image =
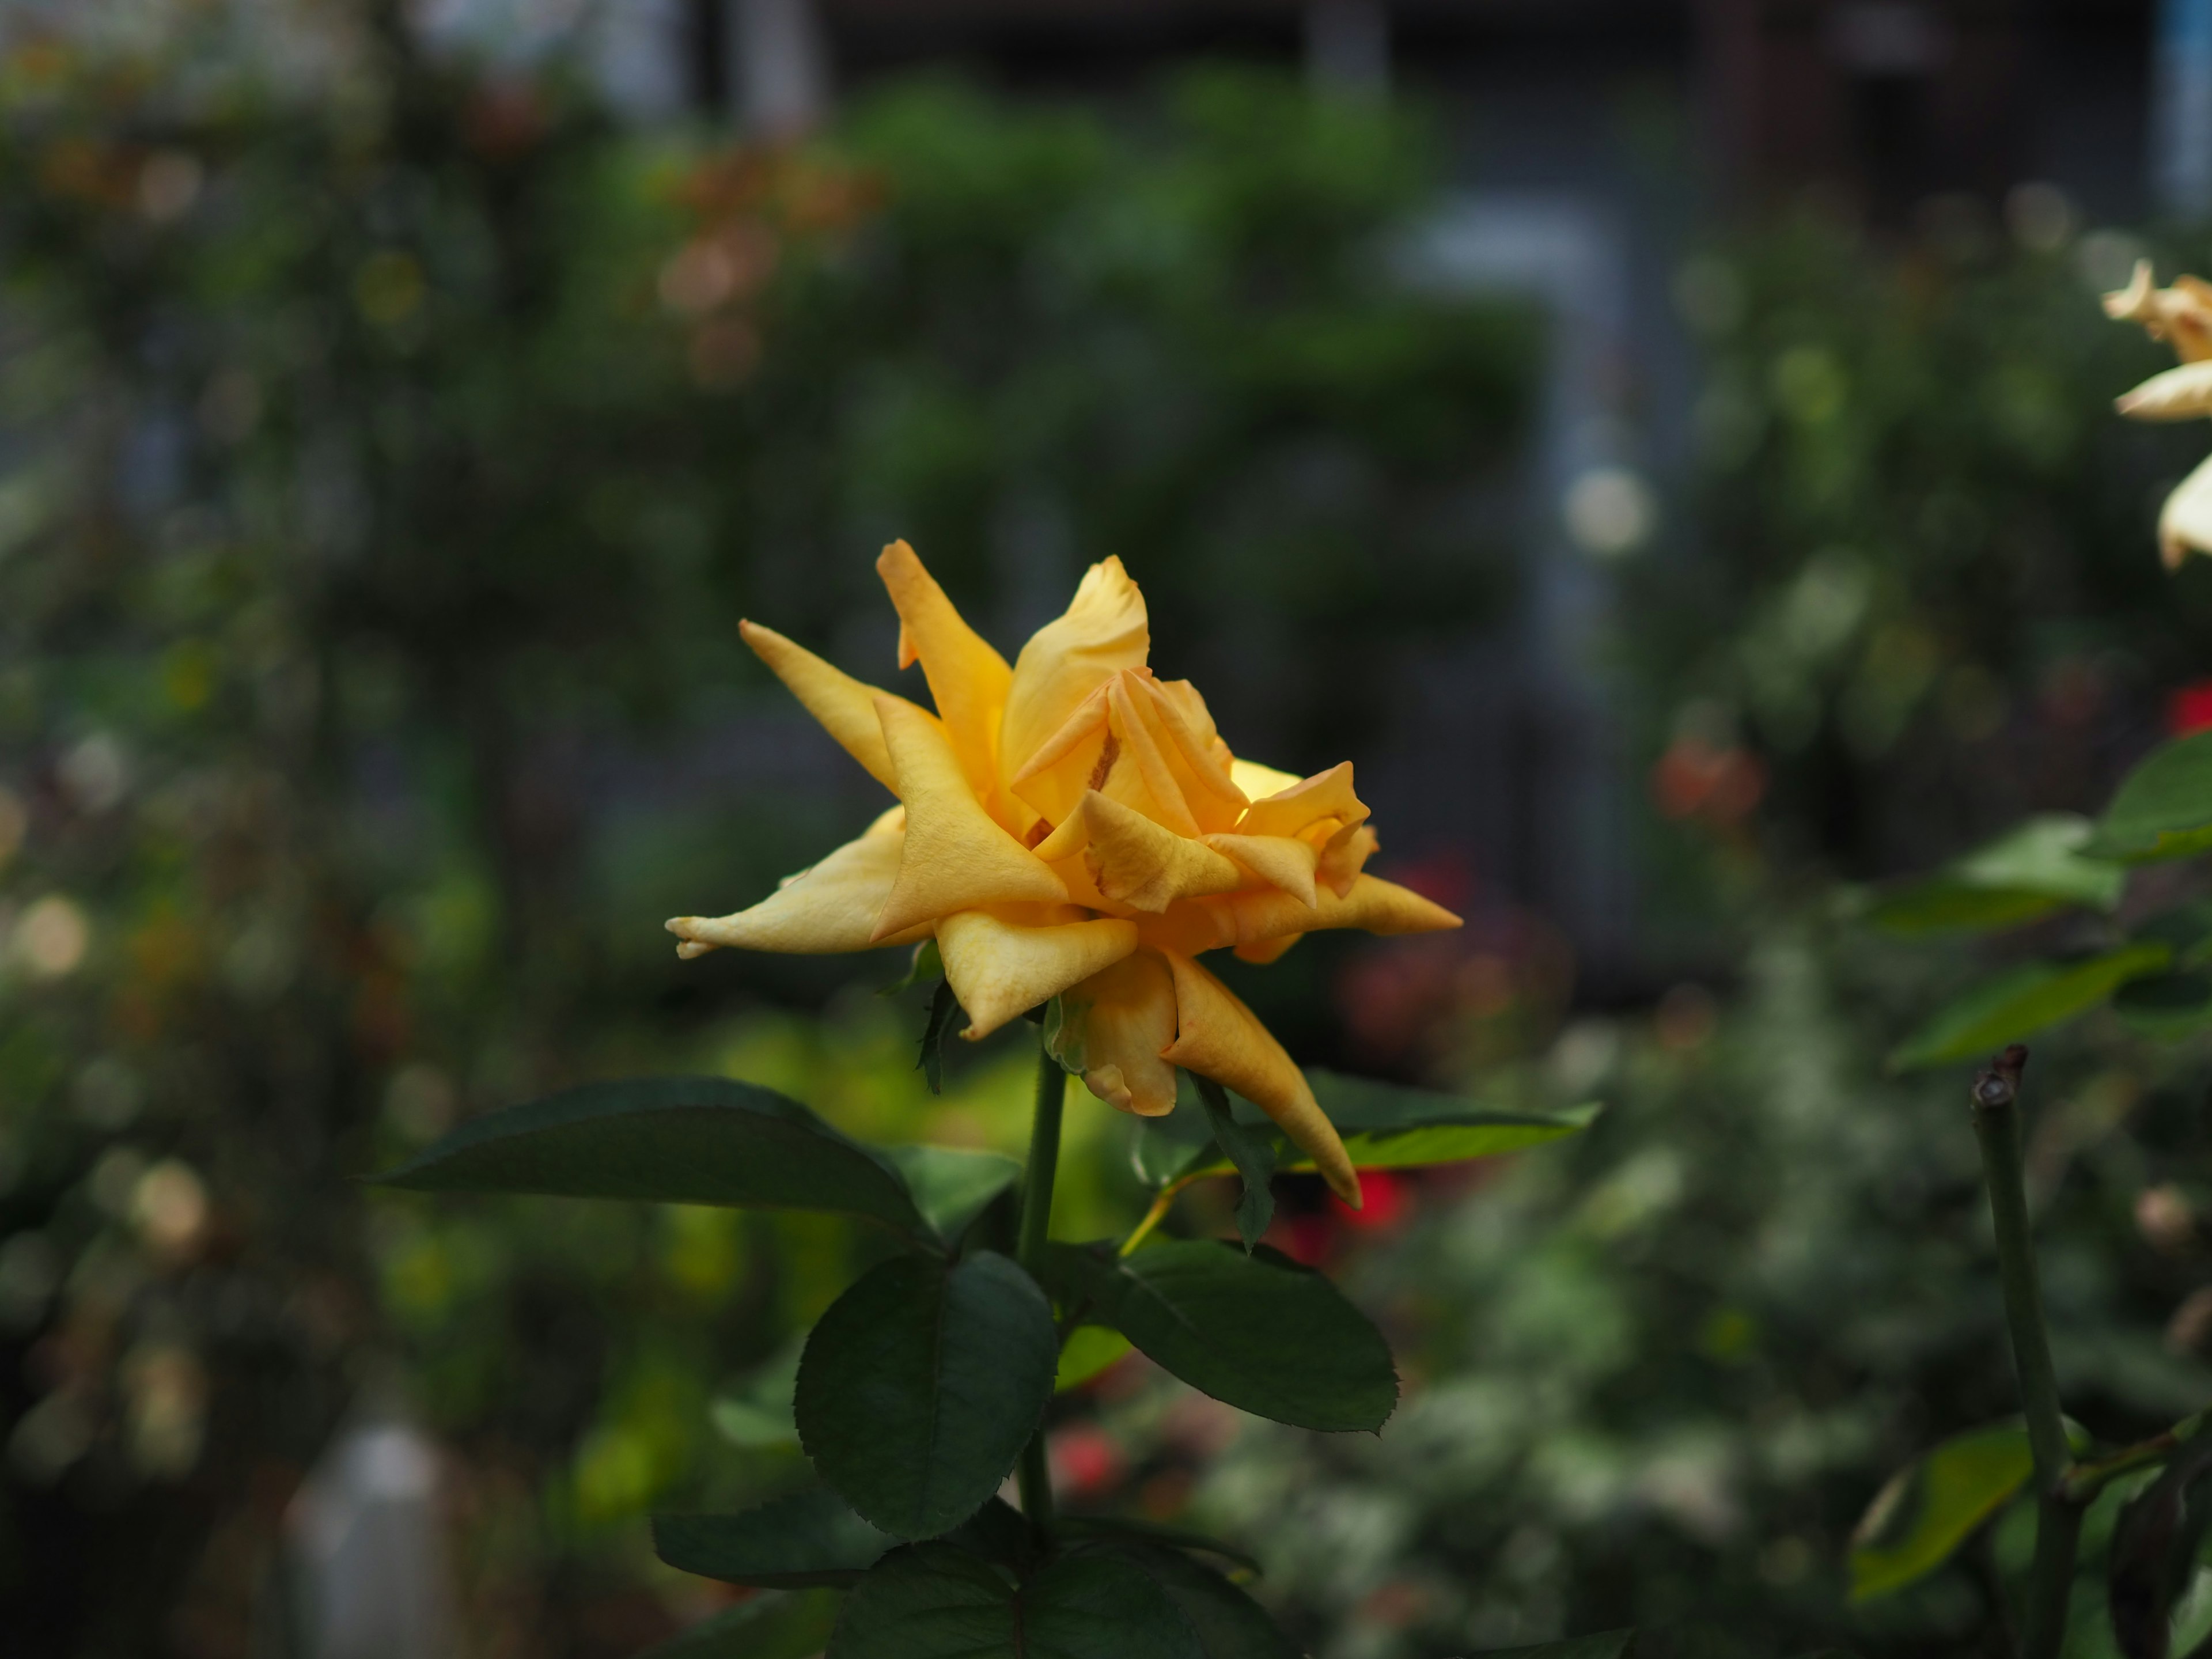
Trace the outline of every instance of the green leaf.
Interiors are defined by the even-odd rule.
[[[803,1344],[795,1339],[775,1357],[710,1403],[709,1418],[718,1432],[732,1445],[750,1448],[798,1444],[793,1401]]]
[[[1209,1167],[1226,1170],[1232,1167],[1220,1154],[1189,1073],[1178,1072],[1178,1101],[1171,1113],[1158,1117],[1132,1119],[1131,1166],[1139,1182],[1155,1193]]]
[[[1306,1073],[1318,1101],[1338,1128],[1354,1165],[1365,1168],[1400,1168],[1456,1162],[1509,1152],[1578,1133],[1595,1121],[1601,1108],[1594,1103],[1559,1109],[1503,1109],[1482,1106],[1462,1097],[1392,1085],[1314,1068]],[[1139,1121],[1132,1161],[1139,1178],[1154,1190],[1233,1168],[1205,1127],[1202,1112],[1188,1112],[1180,1103],[1175,1113]],[[1316,1168],[1310,1158],[1279,1134],[1258,1108],[1232,1096],[1232,1112],[1237,1122],[1270,1138],[1282,1173],[1310,1171]]]
[[[956,1243],[975,1218],[995,1199],[1019,1179],[1022,1165],[1016,1160],[996,1152],[927,1145],[884,1147],[881,1153],[899,1170],[907,1182],[913,1200],[940,1238],[949,1244]]]
[[[1326,1431],[1379,1430],[1396,1403],[1398,1385],[1388,1345],[1377,1329],[1324,1277],[1263,1246],[1247,1255],[1223,1241],[1183,1241],[1157,1243],[1123,1261],[1103,1248],[1054,1247],[1050,1268],[1067,1299],[1088,1301],[1088,1318],[1118,1328],[1141,1351],[1181,1380],[1240,1409],[1297,1426]]]
[[[974,1513],[1000,1486],[1036,1425],[1052,1391],[1059,1345],[1050,1304],[1028,1275],[1004,1255],[981,1250],[956,1264],[922,1254],[893,1258],[865,1274],[831,1305],[808,1338],[798,1378],[794,1410],[802,1444],[821,1475],[866,1519],[902,1539],[933,1538]]]
[[[2136,862],[2191,856],[2212,848],[2212,732],[2200,732],[2171,741],[2153,750],[2123,781],[2084,849],[2087,855]]]
[[[1852,1601],[1863,1601],[1891,1593],[1934,1571],[1971,1534],[2014,1496],[2032,1474],[2033,1462],[2025,1427],[2015,1420],[1970,1431],[1948,1439],[1896,1474],[1875,1497],[1855,1531],[1850,1559]]]
[[[383,1184],[414,1190],[496,1192],[831,1212],[861,1216],[922,1237],[930,1231],[898,1171],[887,1159],[842,1134],[804,1106],[760,1085],[719,1078],[654,1078],[589,1085],[539,1101],[489,1114],[458,1127],[408,1164],[375,1178]]]
[[[1240,1125],[1234,1118],[1226,1091],[1214,1079],[1192,1074],[1216,1146],[1235,1167],[1242,1181],[1242,1190],[1235,1218],[1245,1249],[1249,1252],[1272,1223],[1275,1207],[1271,1186],[1276,1159],[1273,1138],[1256,1126]]]
[[[1096,1377],[1132,1350],[1132,1344],[1118,1331],[1093,1324],[1078,1325],[1062,1346],[1055,1376],[1054,1393],[1065,1393]]]
[[[2075,1016],[2104,1002],[2126,981],[2158,972],[2172,960],[2172,947],[2161,940],[2140,941],[2081,961],[2029,963],[1986,981],[1940,1009],[1888,1057],[1892,1069],[1902,1071],[1982,1056],[2030,1034]]]
[[[2212,1025],[2212,974],[2196,972],[2160,975],[2131,981],[2121,987],[2112,998],[2112,1008],[2132,1030],[2156,1039],[2179,1040]]]
[[[736,1584],[777,1589],[852,1585],[896,1540],[860,1518],[833,1491],[817,1486],[738,1514],[663,1514],[653,1517],[654,1550],[664,1563],[680,1571]]]
[[[1209,1659],[1188,1618],[1149,1575],[1129,1562],[1105,1554],[1071,1553],[1051,1562],[1018,1589],[988,1564],[947,1544],[926,1541],[893,1551],[874,1567],[847,1598],[824,1659]]]
[[[949,980],[940,980],[934,991],[921,1041],[917,1068],[923,1071],[929,1092],[935,1096],[942,1092],[944,1044],[960,1018],[961,1011]]]
[[[714,1615],[636,1656],[636,1659],[807,1659],[820,1654],[837,1617],[841,1598],[826,1589],[763,1595]]]
[[[944,1536],[942,1540],[981,1559],[1010,1570],[1018,1580],[1027,1575],[1034,1559],[1036,1541],[1024,1518],[1001,1498],[994,1496],[972,1516]]]
[[[1625,1659],[1635,1646],[1638,1632],[1632,1628],[1507,1650],[1486,1650],[1475,1656],[1474,1659]]]
[[[924,939],[915,949],[908,972],[898,980],[881,989],[877,994],[886,997],[894,996],[942,979],[944,973],[940,951],[936,939]]]
[[[1122,1517],[1090,1516],[1063,1516],[1055,1522],[1057,1532],[1069,1538],[1131,1540],[1213,1555],[1256,1576],[1261,1573],[1261,1563],[1251,1555],[1211,1536],[1188,1529]]]
[[[1299,1659],[1300,1650],[1250,1596],[1218,1572],[1159,1542],[1127,1533],[1098,1539],[1086,1547],[1137,1565],[1174,1604],[1192,1626],[1206,1659]]]
[[[2110,910],[2118,902],[2126,872],[2111,863],[2081,856],[2093,830],[2087,821],[2069,813],[2033,817],[1989,843],[1960,858],[1935,875],[1887,890],[1866,904],[1863,919],[1891,933],[1910,935],[1964,929],[1990,929],[2015,926],[2073,905]]]
[[[2186,969],[2212,963],[2212,900],[2199,899],[2179,904],[2145,919],[2133,929],[2133,938],[2142,940],[2162,940],[2173,947],[2175,968]]]

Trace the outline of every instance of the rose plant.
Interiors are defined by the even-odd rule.
[[[2055,813],[2031,819],[1935,873],[1869,896],[1866,919],[1895,933],[1994,933],[2038,923],[2039,950],[1936,1010],[1890,1056],[1893,1068],[1911,1069],[1967,1060],[2008,1045],[1976,1079],[1970,1097],[1993,1219],[1998,1266],[2024,1416],[1949,1437],[1888,1483],[1863,1521],[1850,1564],[1856,1596],[1885,1595],[1934,1571],[2023,1497],[2035,1506],[2033,1556],[2020,1589],[2021,1653],[2028,1659],[2052,1659],[2069,1640],[2086,1516],[2100,1497],[2117,1503],[2106,1552],[2106,1601],[2113,1639],[2128,1659],[2164,1659],[2185,1620],[2203,1621],[2186,1604],[2212,1521],[2212,1437],[2201,1432],[2211,1413],[2199,1413],[2136,1444],[2105,1448],[2063,1414],[2032,1247],[2019,1103],[2027,1052],[2017,1039],[2106,1006],[2145,1037],[2174,1039],[2212,1028],[2212,904],[2182,883],[2131,882],[2137,867],[2198,858],[2212,848],[2212,732],[2195,732],[2158,747],[2126,776],[2098,820]],[[2191,276],[2160,289],[2144,261],[2126,289],[2106,296],[2106,312],[2172,344],[2182,362],[2118,399],[2121,414],[2158,422],[2212,416],[2212,285]],[[2170,569],[2192,551],[2212,552],[2212,462],[2204,463],[2168,494],[2158,520],[2160,552]]]
[[[1042,1425],[1050,1401],[1133,1345],[1178,1379],[1238,1408],[1312,1431],[1379,1431],[1398,1401],[1398,1380],[1384,1337],[1326,1278],[1264,1245],[1274,1173],[1311,1170],[1356,1207],[1359,1170],[1476,1158],[1573,1133],[1591,1111],[1496,1111],[1456,1098],[1306,1072],[1200,957],[1218,949],[1263,965],[1322,928],[1404,933],[1457,927],[1457,917],[1364,867],[1379,845],[1346,763],[1304,780],[1234,756],[1194,686],[1154,675],[1144,599],[1116,558],[1091,568],[1066,613],[1031,637],[1012,667],[967,624],[902,541],[878,562],[900,620],[900,666],[921,663],[935,710],[854,679],[772,629],[744,623],[744,639],[839,744],[898,799],[865,833],[744,911],[668,922],[687,958],[721,947],[801,953],[913,946],[912,981],[935,983],[921,1059],[933,1088],[946,1035],[978,1039],[1025,1016],[1041,1027],[1028,1163],[949,1146],[869,1146],[772,1090],[720,1077],[597,1083],[469,1122],[383,1179],[393,1186],[827,1211],[878,1223],[888,1250],[827,1310],[808,1338],[795,1382],[794,1419],[819,1484],[743,1514],[659,1516],[655,1544],[673,1566],[766,1592],[845,1591],[827,1639],[830,1659],[949,1659],[955,1655],[1253,1659],[1294,1651],[1230,1572],[1249,1565],[1231,1545],[1130,1521],[1055,1512]],[[1059,1243],[1049,1236],[1062,1114],[1070,1077],[1133,1120],[1133,1164],[1156,1201],[1121,1239]],[[1237,1242],[1158,1237],[1176,1194],[1198,1178],[1234,1170],[1243,1182]],[[759,1651],[811,1650],[818,1601],[758,1597],[724,1618]]]

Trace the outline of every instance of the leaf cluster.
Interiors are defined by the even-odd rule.
[[[2094,821],[2055,813],[2033,818],[1933,873],[1855,896],[1850,907],[1869,924],[1899,935],[1987,934],[2037,922],[2039,950],[1939,1006],[1890,1055],[1893,1068],[1912,1069],[1980,1057],[2021,1038],[2108,1005],[2143,1035],[2177,1040],[2212,1026],[2212,979],[2203,969],[2212,951],[2212,908],[2191,897],[2136,915],[2121,914],[2130,869],[2196,858],[2212,844],[2212,733],[2196,733],[2161,744],[2126,775],[2102,817]]]
[[[1009,1255],[1007,1200],[1021,1173],[1010,1159],[942,1146],[871,1147],[773,1090],[724,1078],[663,1078],[591,1085],[471,1121],[380,1180],[404,1190],[513,1193],[830,1212],[876,1224],[894,1248],[833,1301],[807,1335],[791,1394],[796,1432],[821,1486],[744,1514],[662,1516],[656,1545],[670,1565],[759,1589],[847,1589],[829,1652],[915,1659],[981,1650],[1058,1656],[1156,1653],[1180,1659],[1259,1659],[1292,1652],[1258,1605],[1207,1561],[1243,1559],[1212,1540],[1092,1519],[1064,1528],[1018,1516],[995,1497],[1034,1438],[1056,1389],[1068,1383],[1068,1338],[1086,1328],[1139,1350],[1167,1373],[1236,1408],[1309,1431],[1378,1431],[1397,1405],[1399,1380],[1384,1337],[1324,1276],[1267,1247],[1203,1240],[1048,1244],[1033,1274]],[[1454,1161],[1573,1132],[1590,1113],[1504,1121],[1449,1097],[1324,1078],[1359,1146],[1380,1164]],[[1248,1183],[1243,1215],[1264,1206],[1278,1152],[1224,1092],[1208,1087],[1194,1140],[1173,1138],[1174,1157],[1139,1159],[1164,1196],[1233,1162]],[[1046,1055],[1044,1079],[1064,1090],[1066,1080]]]

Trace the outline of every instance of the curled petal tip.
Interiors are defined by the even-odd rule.
[[[2103,305],[2108,317],[2117,320],[2132,320],[2145,310],[2154,285],[2153,264],[2148,259],[2139,259],[2135,265],[2129,283],[2124,289],[2109,292],[2103,296]]]
[[[692,928],[697,919],[694,917],[686,916],[670,919],[663,924],[666,931],[681,938],[689,938]]]
[[[693,940],[686,940],[678,945],[677,952],[679,959],[690,961],[708,953],[719,948],[712,944]]]

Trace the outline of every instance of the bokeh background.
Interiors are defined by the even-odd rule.
[[[871,561],[902,535],[1005,649],[1059,610],[1086,562],[1118,553],[1152,600],[1158,665],[1199,682],[1237,751],[1303,772],[1352,757],[1384,838],[1378,869],[1464,912],[1463,933],[1396,944],[1322,937],[1236,982],[1304,1060],[1498,1098],[1607,1103],[1590,1135],[1492,1165],[1376,1182],[1358,1217],[1286,1180],[1278,1242],[1339,1272],[1399,1348],[1407,1403],[1380,1439],[1310,1436],[1238,1417],[1130,1360],[1057,1407],[1054,1462],[1073,1502],[1216,1528],[1265,1562],[1257,1591],[1322,1659],[1428,1659],[1624,1625],[1681,1623],[1715,1654],[1953,1654],[1987,1622],[1975,1560],[1888,1601],[1847,1602],[1849,1529],[1890,1469],[1933,1438],[2011,1409],[1960,1075],[1892,1079],[1881,1059],[1920,1009],[2008,947],[1904,949],[1851,923],[1850,885],[1935,863],[2033,809],[2087,810],[2161,735],[2212,723],[2212,571],[2157,569],[2151,525],[2202,435],[2119,424],[2109,406],[2160,354],[2095,307],[2137,258],[2212,266],[2212,7],[2199,0],[11,0],[0,32],[0,1644],[32,1659],[617,1659],[672,1638],[722,1603],[651,1559],[650,1509],[744,1504],[794,1481],[790,1340],[866,1261],[866,1240],[825,1218],[384,1195],[357,1182],[470,1115],[595,1075],[708,1069],[779,1085],[859,1133],[1017,1146],[1028,1065],[1018,1042],[961,1054],[939,1099],[912,1066],[922,1012],[892,958],[675,960],[661,917],[739,908],[875,815],[879,795],[738,645],[748,614],[887,682],[896,630]],[[2212,1047],[2152,1042],[2104,1015],[2039,1047],[2032,1165],[2069,1401],[2108,1439],[2148,1432],[2212,1396]],[[1121,1122],[1073,1112],[1061,1231],[1125,1227],[1139,1206]],[[1230,1194],[1197,1191],[1177,1224],[1220,1229]],[[2075,1651],[2103,1652],[2093,1595]]]

